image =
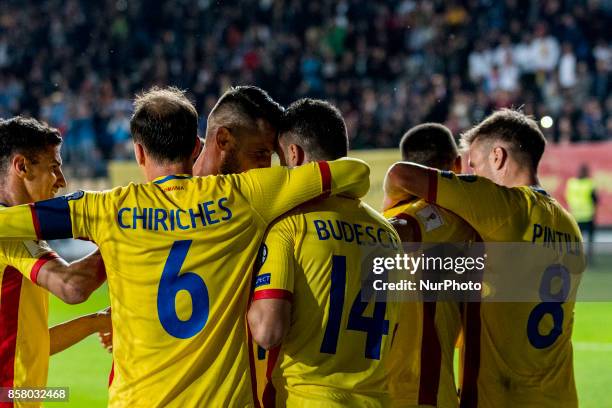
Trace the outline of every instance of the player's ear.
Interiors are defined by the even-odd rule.
[[[508,156],[508,152],[504,147],[500,146],[495,146],[492,151],[490,158],[492,162],[493,166],[495,170],[499,170],[504,167],[507,162]]]
[[[288,165],[292,167],[299,166],[304,164],[305,158],[305,153],[303,149],[299,145],[295,144],[290,144],[288,148],[289,156]]]
[[[21,154],[15,154],[11,162],[11,166],[16,175],[20,178],[25,179],[28,175],[28,170],[27,159]]]
[[[199,156],[202,151],[203,144],[202,143],[201,139],[198,137],[196,137],[196,140],[193,151],[192,152],[191,159],[195,162],[196,160]]]
[[[221,126],[217,129],[215,141],[217,148],[221,151],[226,151],[230,149],[233,143],[233,137],[230,131],[227,127]]]
[[[135,158],[139,166],[144,166],[146,161],[146,155],[145,157],[144,147],[139,143],[134,143],[134,150]]]

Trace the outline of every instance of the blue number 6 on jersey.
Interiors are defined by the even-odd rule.
[[[207,322],[209,311],[209,300],[207,287],[202,277],[192,272],[185,272],[181,273],[181,269],[192,241],[188,240],[174,241],[163,270],[158,290],[157,304],[159,319],[164,329],[171,335],[178,338],[185,339],[192,337],[202,330]],[[185,290],[190,294],[192,302],[192,314],[188,320],[182,320],[178,317],[175,306],[175,300],[177,295],[180,290]]]

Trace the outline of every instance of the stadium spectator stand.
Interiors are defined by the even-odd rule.
[[[442,1],[389,0],[382,2],[351,0],[301,1],[297,0],[187,1],[108,0],[96,2],[72,0],[28,1],[5,0],[0,7],[0,118],[26,113],[44,119],[61,130],[65,137],[65,155],[70,175],[80,177],[106,176],[108,160],[130,158],[129,119],[133,94],[154,84],[172,84],[189,89],[201,115],[203,130],[207,113],[228,85],[252,83],[262,87],[284,105],[302,96],[328,99],[340,108],[346,119],[353,148],[395,147],[403,131],[424,120],[444,123],[457,133],[483,118],[495,108],[522,105],[526,113],[554,118],[552,126],[544,131],[549,139],[559,144],[612,139],[611,46],[612,5],[604,1],[563,1],[491,0]]]

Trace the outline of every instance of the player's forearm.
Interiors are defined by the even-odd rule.
[[[323,168],[321,173],[324,193],[326,189],[326,183],[329,183],[329,192],[334,195],[341,194],[356,198],[360,198],[364,196],[368,193],[370,186],[370,168],[364,161],[352,158],[344,158],[328,162],[329,168],[329,181],[325,180],[327,176]]]
[[[103,259],[98,249],[82,259],[72,262],[68,268],[68,281],[76,286],[82,287],[84,292],[89,296],[94,291],[101,286],[106,279],[106,274]]]
[[[90,335],[99,331],[99,325],[97,312],[89,315],[82,316],[70,321],[56,325],[49,329],[50,339],[50,355],[60,352],[73,345]]]
[[[86,301],[92,292],[102,284],[106,278],[103,262],[98,250],[82,259],[69,264],[61,259],[58,259],[47,262],[40,270],[36,279],[36,283],[45,288],[68,304],[77,304]]]
[[[437,171],[433,169],[413,163],[407,162],[395,162],[389,169],[385,177],[384,183],[385,203],[386,208],[392,203],[396,203],[414,196],[427,199],[431,192],[430,190],[436,186],[431,185],[431,179],[437,176]]]

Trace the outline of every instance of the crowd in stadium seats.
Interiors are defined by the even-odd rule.
[[[612,49],[609,28],[612,22],[611,4],[599,0],[567,1],[490,0],[442,1],[390,0],[383,2],[352,0],[265,0],[217,1],[207,0],[145,1],[109,0],[94,2],[73,0],[27,1],[5,0],[0,8],[0,118],[24,113],[44,119],[64,132],[67,163],[88,163],[87,170],[102,175],[108,158],[130,158],[129,119],[133,94],[154,84],[187,87],[201,112],[201,128],[205,128],[206,116],[221,92],[230,85],[256,83],[284,105],[302,96],[325,98],[336,104],[345,115],[353,148],[394,147],[405,130],[422,121],[441,121],[457,133],[477,122],[493,109],[504,106],[523,106],[526,113],[553,118],[552,128],[544,130],[549,140],[559,143],[612,139],[612,102],[611,89]]]

